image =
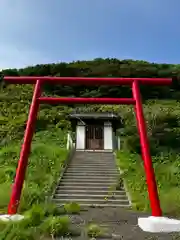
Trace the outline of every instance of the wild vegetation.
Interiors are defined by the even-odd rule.
[[[64,63],[41,65],[34,66],[21,69],[7,69],[2,71],[0,87],[0,197],[0,209],[1,213],[5,212],[8,203],[10,190],[12,186],[27,118],[32,95],[32,91],[33,87],[29,85],[8,85],[3,80],[3,75],[18,76],[26,75],[31,76],[70,76],[101,77],[173,77],[174,80],[172,86],[158,87],[141,86],[141,90],[144,106],[144,112],[147,123],[148,135],[150,142],[152,156],[157,178],[163,210],[166,214],[180,215],[180,206],[179,202],[180,195],[178,194],[180,173],[180,167],[179,162],[180,156],[179,152],[180,146],[180,65],[162,64],[149,63],[144,61],[123,60],[113,59],[96,59],[92,61],[80,61],[69,63]],[[62,168],[67,152],[64,148],[66,140],[66,131],[71,127],[67,117],[70,112],[80,108],[78,105],[60,106],[51,106],[46,104],[41,106],[37,121],[35,137],[33,141],[31,154],[23,194],[20,211],[24,211],[29,210],[32,204],[41,204],[45,202],[46,197],[52,190]],[[147,191],[142,162],[139,155],[141,153],[138,134],[134,115],[133,108],[128,106],[122,106],[94,105],[90,108],[96,111],[113,111],[119,114],[122,119],[123,126],[118,133],[121,135],[122,143],[122,151],[116,154],[121,168],[126,170],[125,178],[129,188],[135,208],[141,210],[149,210],[149,204],[147,200]],[[54,95],[58,96],[105,97],[131,97],[131,88],[124,86],[94,86],[90,87],[82,86],[58,86],[45,85],[43,94],[50,96]]]
[[[12,221],[6,222],[0,221],[0,239],[5,240],[23,240],[30,239],[28,240],[49,239],[54,239],[60,236],[68,237],[75,236],[79,236],[81,232],[76,228],[73,227],[69,218],[68,214],[72,212],[68,210],[72,210],[74,213],[74,208],[78,207],[73,204],[66,204],[66,208],[62,207],[58,208],[51,204],[43,204],[39,205],[33,205],[30,210],[24,212],[25,219],[20,221]],[[77,210],[76,213],[80,213]]]
[[[32,152],[29,159],[29,164],[24,185],[20,208],[20,211],[28,210],[33,204],[37,204],[45,201],[47,197],[52,194],[52,190],[59,177],[61,171],[64,166],[64,160],[66,160],[67,153],[68,153],[66,149],[61,147],[61,141],[66,142],[63,138],[63,132],[60,130],[56,130],[56,132],[44,131],[38,132],[35,136],[34,140],[32,144]],[[12,187],[20,151],[20,141],[12,141],[11,143],[7,144],[0,149],[0,186],[0,192],[1,196],[0,201],[0,210],[1,214],[6,211],[9,198]]]

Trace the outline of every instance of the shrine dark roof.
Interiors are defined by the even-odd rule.
[[[117,114],[104,112],[105,113],[99,113],[93,112],[95,113],[73,113],[69,114],[69,118],[71,119],[75,119],[79,118],[84,119],[108,119],[106,120],[110,119],[108,120],[112,119],[110,120],[115,119],[120,119],[120,118]]]

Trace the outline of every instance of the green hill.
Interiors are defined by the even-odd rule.
[[[174,77],[173,85],[164,87],[160,86],[153,87],[143,86],[141,88],[144,106],[144,111],[148,126],[148,134],[151,146],[151,151],[156,171],[159,175],[158,182],[160,189],[161,198],[166,212],[170,213],[175,210],[168,211],[168,207],[169,200],[174,204],[178,205],[178,201],[179,195],[177,194],[179,186],[180,168],[179,164],[180,136],[180,65],[150,63],[143,61],[124,60],[112,59],[96,59],[92,61],[80,61],[69,63],[50,64],[33,66],[22,69],[9,69],[3,70],[2,74],[12,76],[21,76],[25,75],[32,76],[64,76],[104,77]],[[131,106],[121,106],[93,105],[94,111],[116,111],[123,119],[124,125],[120,132],[123,142],[123,153],[118,153],[121,157],[121,163],[132,176],[127,179],[136,209],[148,209],[148,204],[143,200],[146,195],[146,186],[143,178],[139,178],[137,172],[142,166],[142,162],[136,159],[140,153],[140,146],[133,109]],[[22,139],[27,119],[29,106],[32,96],[32,86],[22,85],[8,85],[1,81],[0,90],[0,139],[1,153],[6,146],[13,146]],[[56,86],[46,85],[44,88],[44,95],[49,96],[66,96],[97,97],[131,97],[131,88],[124,86],[94,86],[90,87],[82,86]],[[36,126],[36,133],[43,137],[39,141],[46,141],[46,136],[40,135],[44,131],[49,131],[50,133],[57,130],[64,131],[71,127],[67,119],[68,113],[77,106],[58,106],[42,105],[39,114]],[[176,206],[176,212],[180,212],[180,206]],[[132,185],[135,180],[137,184]],[[171,199],[174,195],[174,200]]]

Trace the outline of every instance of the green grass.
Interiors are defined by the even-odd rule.
[[[104,229],[100,226],[96,224],[92,224],[94,223],[90,224],[89,225],[87,228],[87,235],[92,238],[94,239],[99,238],[105,234],[105,233]]]
[[[180,184],[180,155],[174,154],[170,154],[166,155],[162,155],[158,157],[153,157],[153,164],[156,176],[157,183],[158,187],[162,210],[165,215],[180,216],[180,190],[179,192]],[[138,154],[133,154],[128,152],[120,151],[117,154],[117,163],[121,169],[125,171],[123,175],[127,185],[133,204],[133,208],[137,210],[149,212],[150,208],[145,177],[144,167],[141,158]]]
[[[68,152],[67,150],[63,148],[63,142],[65,143],[63,132],[57,129],[56,131],[51,132],[46,131],[40,132],[36,134],[32,144],[32,149],[26,174],[26,178],[24,184],[20,207],[20,212],[27,210],[31,207],[32,204],[37,204],[45,202],[46,197],[50,195],[60,175],[60,171],[62,170],[64,162],[66,159]],[[20,149],[20,142],[12,142],[5,146],[0,149],[0,197],[0,213],[5,213],[8,205],[11,190],[19,157]]]
[[[79,230],[72,227],[71,220],[67,215],[68,213],[64,207],[58,209],[56,206],[49,204],[33,205],[30,210],[26,211],[24,214],[25,218],[18,222],[4,222],[0,221],[0,240],[25,240],[29,239],[30,240],[49,239],[53,239],[57,237],[67,236],[77,236],[81,235]]]

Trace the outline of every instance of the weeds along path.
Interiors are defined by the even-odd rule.
[[[180,183],[179,179],[180,175],[180,166],[179,168],[180,155],[171,152],[167,153],[160,152],[162,153],[158,156],[153,156],[153,163],[155,171],[158,188],[163,214],[171,217],[179,218],[180,214],[180,205],[179,200],[180,196],[179,189]],[[148,195],[143,164],[141,156],[135,153],[131,153],[127,151],[122,151],[117,153],[117,163],[124,172],[123,176],[130,194],[132,203],[132,206],[134,210],[149,212],[150,208]]]
[[[66,149],[60,147],[60,146],[64,147],[65,143],[64,134],[59,129],[54,131],[44,131],[36,133],[32,144],[32,148],[31,153],[29,159],[29,163],[24,184],[20,207],[19,211],[22,212],[31,208],[32,204],[39,204],[44,203],[46,197],[51,195],[54,187],[59,177],[63,164],[66,159],[68,153]],[[18,163],[21,144],[20,141],[14,141],[7,144],[0,149],[0,194],[0,214],[6,213],[10,195],[14,177],[15,177],[16,168]]]

